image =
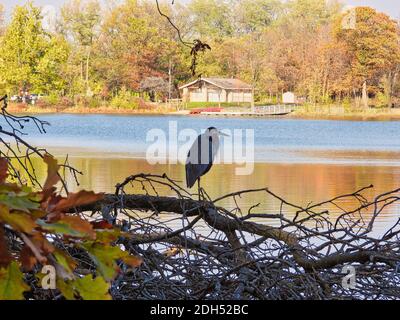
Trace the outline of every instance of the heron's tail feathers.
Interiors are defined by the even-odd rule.
[[[191,189],[195,184],[197,180],[197,178],[194,174],[190,174],[192,173],[190,169],[191,169],[190,165],[186,167],[186,183],[188,188]]]

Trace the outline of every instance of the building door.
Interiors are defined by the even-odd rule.
[[[208,93],[208,101],[211,102],[220,102],[220,92],[216,90],[210,90],[209,88]]]
[[[194,89],[190,91],[190,101],[193,102],[204,102],[204,98],[203,94],[202,89]]]

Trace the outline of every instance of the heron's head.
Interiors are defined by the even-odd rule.
[[[213,138],[219,138],[221,136],[228,136],[228,135],[223,133],[216,128],[215,127],[211,127],[206,130],[206,133]]]

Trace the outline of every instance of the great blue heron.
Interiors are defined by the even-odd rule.
[[[220,136],[229,136],[212,127],[210,127],[202,134],[197,138],[190,150],[188,154],[186,165],[186,177],[187,187],[192,188],[198,180],[198,184],[199,196],[200,194],[200,178],[209,172],[214,162],[219,148],[220,142]]]

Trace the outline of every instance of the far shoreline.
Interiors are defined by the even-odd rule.
[[[217,114],[211,116],[198,114],[194,115],[190,114],[190,110],[175,111],[171,111],[159,109],[155,110],[135,110],[123,109],[101,108],[81,108],[75,107],[66,109],[52,108],[47,108],[39,109],[34,107],[26,108],[27,109],[16,108],[11,105],[8,109],[9,112],[18,115],[48,115],[52,114],[63,115],[93,115],[138,116],[183,116],[198,117],[243,119],[281,119],[304,120],[313,120],[350,121],[400,121],[400,109],[392,110],[395,112],[377,112],[375,113],[371,111],[364,112],[344,113],[337,113],[333,114],[325,113],[311,112],[309,113],[296,111],[287,115],[265,116],[259,116],[255,117],[249,116],[240,116],[234,115],[230,116],[226,115],[222,116]]]

